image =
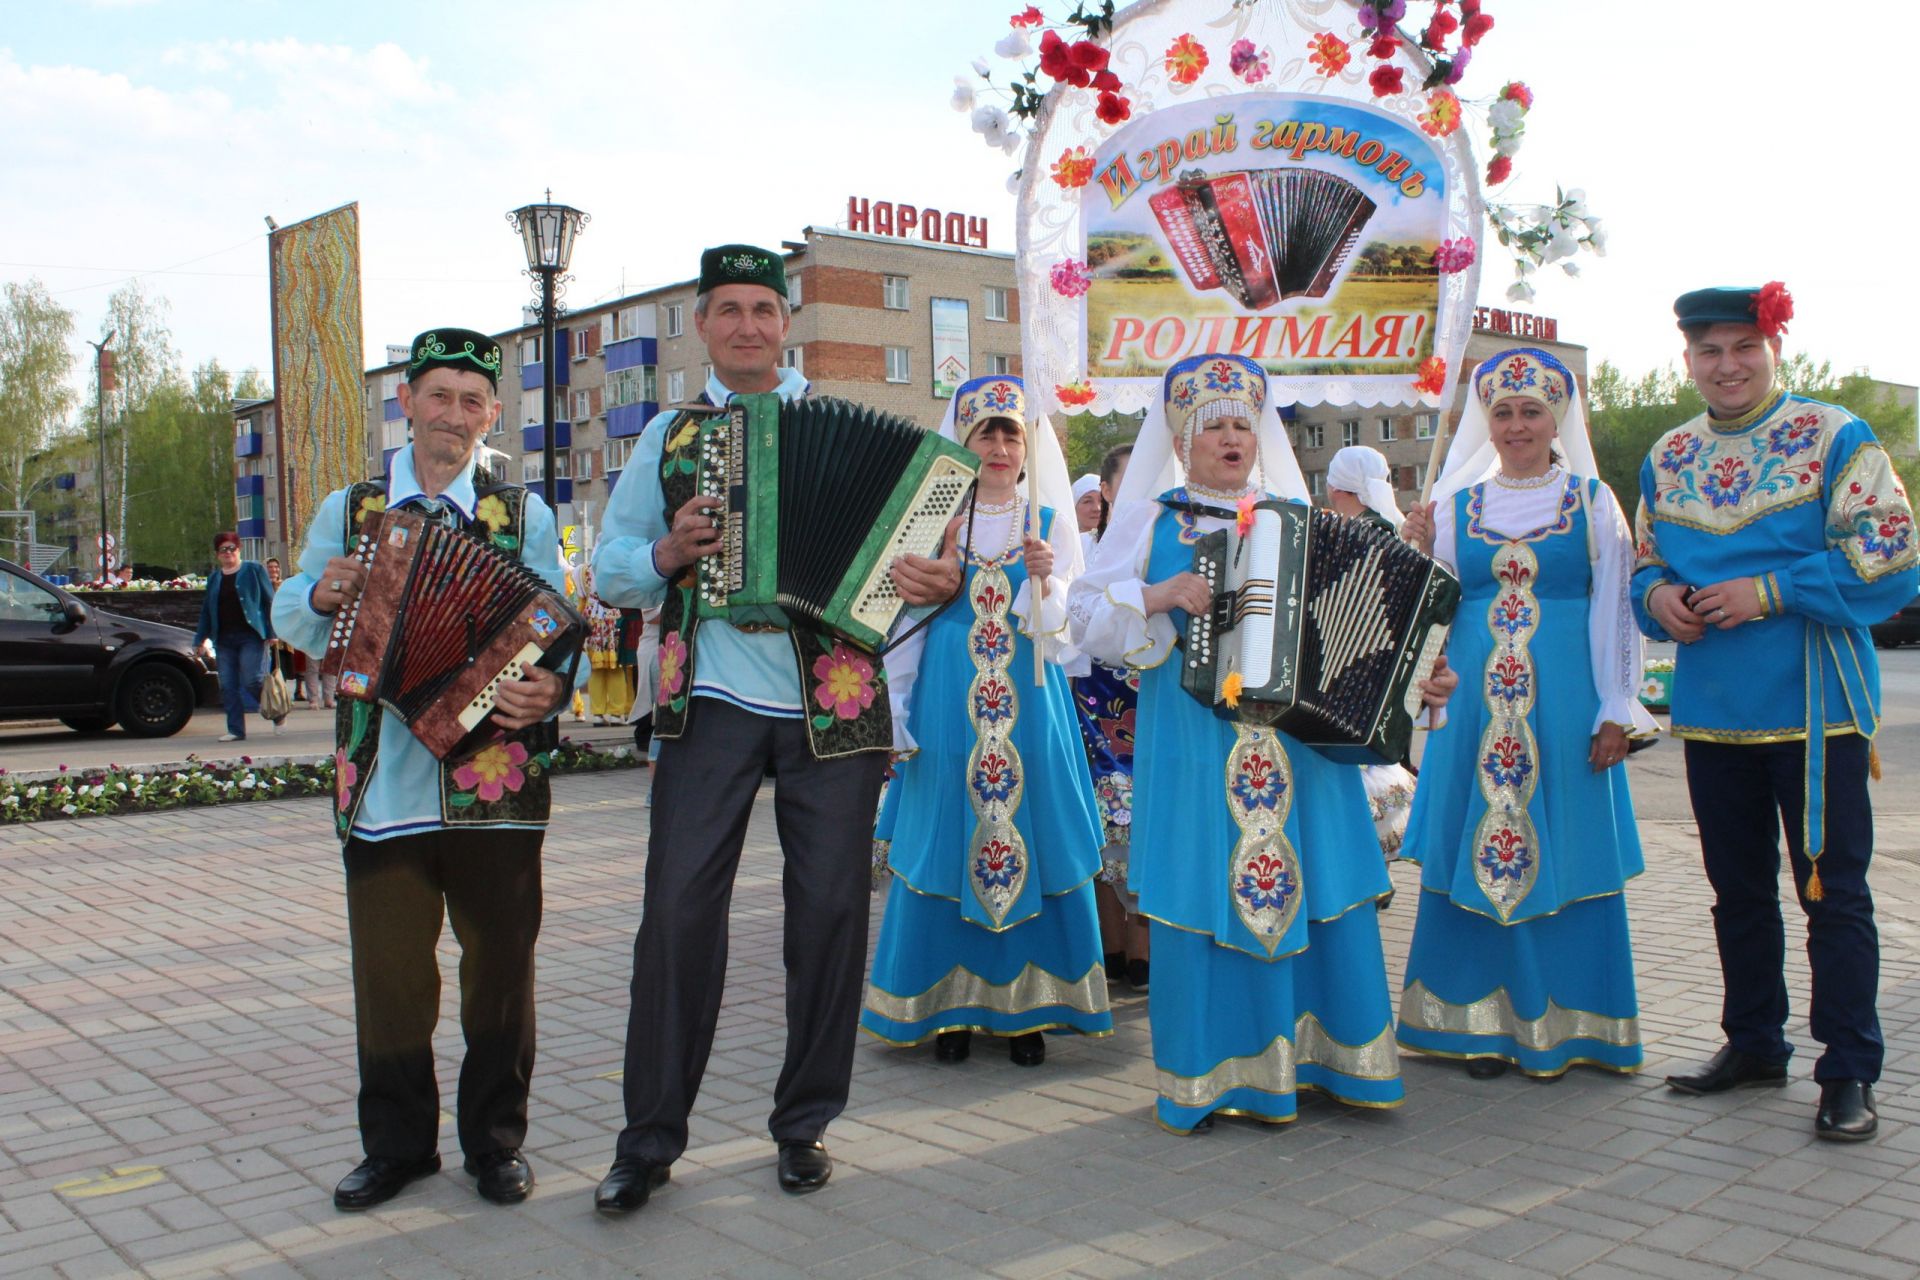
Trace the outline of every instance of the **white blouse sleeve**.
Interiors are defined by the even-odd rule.
[[[1081,557],[1067,555],[1065,547],[1056,543],[1055,573],[1048,578],[1036,625],[1031,602],[1031,580],[1023,581],[1015,596],[1010,613],[1021,633],[1039,645],[1044,659],[1062,667],[1068,676],[1084,676],[1091,671],[1091,663],[1079,647],[1074,644],[1069,629],[1068,606],[1071,584]]]
[[[1643,640],[1631,611],[1630,594],[1635,552],[1632,534],[1611,490],[1602,482],[1589,505],[1589,526],[1593,533],[1591,593],[1589,615],[1589,649],[1594,682],[1599,701],[1593,733],[1608,721],[1623,727],[1634,737],[1658,733],[1658,724],[1639,701],[1643,659]]]
[[[928,631],[922,629],[886,652],[882,660],[886,674],[893,733],[893,752],[904,757],[917,752],[918,746],[909,729],[912,697]],[[915,624],[915,620],[903,613],[897,625],[900,631]]]
[[[1177,632],[1167,614],[1147,615],[1143,599],[1144,577],[1154,526],[1161,509],[1157,502],[1140,500],[1117,510],[1097,547],[1092,565],[1071,585],[1067,601],[1070,625],[1076,645],[1095,659],[1114,665],[1144,669],[1160,665],[1172,653]]]

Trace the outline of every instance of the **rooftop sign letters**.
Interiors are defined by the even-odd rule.
[[[1475,330],[1500,334],[1534,338],[1550,341],[1557,341],[1557,319],[1485,307],[1477,307],[1474,314],[1473,326]]]
[[[850,195],[845,229],[850,231],[909,239],[916,238],[929,243],[986,248],[988,244],[988,219],[927,207],[922,208],[906,202],[876,201]]]

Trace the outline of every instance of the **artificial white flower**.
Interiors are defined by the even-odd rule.
[[[1025,140],[1017,129],[1009,129],[1001,145],[1003,153],[1010,156],[1014,155],[1020,148]]]
[[[1581,269],[1579,263],[1574,260],[1569,260],[1561,263],[1561,268],[1567,275],[1576,277],[1581,274]]]
[[[1535,290],[1523,279],[1510,286],[1506,293],[1507,300],[1519,303],[1527,303],[1533,301],[1535,296]]]
[[[1004,148],[1011,119],[1000,107],[990,105],[977,108],[972,114],[971,121],[974,131],[980,133],[990,147]]]
[[[975,58],[972,63],[972,68],[980,77],[988,77],[990,73],[990,69],[989,65],[984,58]]]
[[[1488,120],[1497,133],[1515,131],[1520,124],[1524,115],[1524,110],[1518,101],[1510,99],[1500,99],[1488,110]]]
[[[1026,57],[1034,51],[1023,29],[1014,28],[1010,30],[994,47],[993,52],[1000,57],[1007,59],[1016,59]]]
[[[1509,133],[1496,133],[1493,146],[1497,154],[1511,158],[1521,149],[1521,132],[1516,131]]]
[[[1583,189],[1574,189],[1565,192],[1560,210],[1572,218],[1584,219],[1587,215],[1586,196]]]
[[[1006,183],[1006,189],[1009,194],[1018,194],[1024,170],[1015,170],[1009,176]]]
[[[954,77],[955,87],[949,103],[953,110],[964,113],[973,110],[975,103],[975,95],[970,82],[963,77]]]
[[[1593,218],[1586,218],[1586,225],[1587,232],[1586,241],[1589,248],[1598,256],[1604,257],[1607,238],[1601,219]]]
[[[1546,262],[1558,261],[1576,256],[1579,250],[1579,241],[1569,225],[1563,223],[1554,225],[1548,251],[1543,257]]]

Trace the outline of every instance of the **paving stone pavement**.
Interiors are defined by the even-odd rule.
[[[328,1193],[359,1156],[342,882],[323,799],[0,828],[0,1271],[8,1277],[256,1277],[1155,1276],[1779,1277],[1920,1275],[1920,963],[1920,865],[1889,856],[1874,871],[1885,945],[1881,1009],[1890,1050],[1878,1142],[1848,1147],[1814,1141],[1804,958],[1790,946],[1797,1079],[1786,1089],[1693,1100],[1666,1091],[1660,1075],[1717,1048],[1718,970],[1691,826],[1645,822],[1649,871],[1629,893],[1649,1062],[1638,1078],[1578,1070],[1558,1083],[1469,1079],[1456,1068],[1406,1060],[1407,1103],[1395,1111],[1352,1111],[1309,1097],[1289,1127],[1223,1121],[1211,1135],[1177,1139],[1154,1125],[1146,999],[1116,991],[1116,1034],[1103,1040],[1053,1040],[1044,1068],[1017,1070],[985,1044],[959,1066],[869,1042],[859,1050],[851,1109],[829,1132],[838,1173],[824,1193],[795,1199],[777,1192],[764,1125],[783,1042],[778,851],[763,793],[735,894],[729,994],[686,1157],[647,1209],[619,1221],[596,1217],[589,1202],[621,1119],[618,1075],[646,825],[642,772],[563,777],[545,862],[546,906],[540,949],[540,1044],[528,1151],[541,1181],[530,1203],[507,1210],[477,1200],[446,1125],[447,1170],[369,1214],[336,1213]],[[1414,869],[1396,867],[1400,899],[1385,915],[1390,974],[1397,980],[1411,930]],[[449,990],[437,1047],[448,1098],[460,1043]]]

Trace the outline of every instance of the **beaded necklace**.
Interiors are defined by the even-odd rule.
[[[1010,514],[1006,543],[1002,551],[992,557],[981,557],[970,545],[963,550],[966,561],[980,568],[1001,567],[1010,564],[1022,552],[1021,537],[1027,523],[1024,499],[1017,495],[1009,503],[990,506],[982,504],[976,507],[977,513],[991,515]]]

